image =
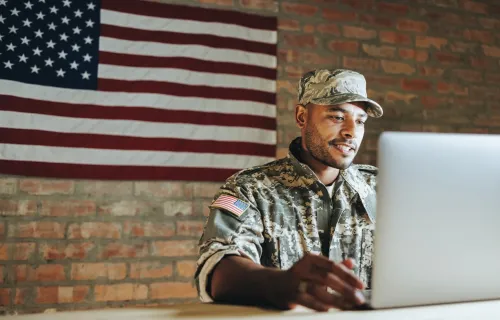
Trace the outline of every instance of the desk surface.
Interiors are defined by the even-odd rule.
[[[355,320],[359,319],[368,320],[411,320],[415,319],[432,320],[451,319],[455,320],[476,319],[500,319],[500,300],[489,301],[407,308],[403,308],[371,311],[338,311],[334,310],[324,313],[320,313],[304,308],[299,308],[289,311],[283,311],[267,310],[259,308],[226,305],[206,304],[178,305],[159,307],[151,307],[91,310],[87,311],[73,311],[12,316],[2,317],[6,320],[99,320],[129,320],[136,319],[147,320],[180,319],[184,320],[201,319],[205,320],[220,319],[233,319],[237,318],[244,319],[316,319]]]

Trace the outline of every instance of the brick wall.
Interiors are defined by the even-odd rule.
[[[244,0],[161,0],[167,2],[226,8],[279,16],[278,143],[278,157],[283,156],[290,140],[297,135],[293,115],[297,79],[304,71],[318,67],[345,67],[362,71],[367,77],[370,95],[385,106],[385,118],[368,122],[365,140],[357,161],[375,164],[376,140],[382,130],[500,133],[500,92],[497,88],[500,83],[500,4],[494,5],[497,1],[425,0],[378,1],[374,0],[304,0],[300,1]],[[191,279],[193,275],[197,241],[201,233],[209,202],[220,183],[78,181],[7,177],[3,175],[0,179],[0,302],[9,311],[38,312],[48,308],[67,309],[81,309],[111,306],[196,302]]]

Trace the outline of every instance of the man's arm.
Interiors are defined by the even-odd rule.
[[[264,267],[255,263],[249,259],[241,256],[226,256],[214,268],[211,279],[210,287],[211,294],[215,301],[220,302],[251,305],[267,305],[282,309],[290,309],[297,305],[302,305],[318,311],[326,311],[331,308],[349,309],[354,305],[359,305],[365,302],[360,290],[364,286],[350,271],[353,265],[351,260],[347,260],[342,264],[336,264],[323,256],[307,254],[288,271]],[[326,288],[334,289],[338,294],[330,294]],[[299,289],[300,283],[304,283],[303,290]]]

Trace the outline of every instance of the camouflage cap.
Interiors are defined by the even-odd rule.
[[[305,106],[309,103],[324,105],[333,105],[351,102],[366,102],[368,115],[377,118],[383,116],[383,109],[378,103],[368,98],[366,90],[366,81],[363,75],[354,71],[342,69],[333,70],[325,69],[319,69],[305,73],[299,81],[298,92],[298,100],[300,104]]]

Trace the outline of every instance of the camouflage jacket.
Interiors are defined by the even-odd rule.
[[[207,289],[207,278],[216,264],[226,255],[243,255],[264,266],[288,269],[307,252],[321,254],[320,230],[318,230],[318,218],[327,216],[330,222],[328,255],[331,260],[339,262],[347,258],[353,258],[357,265],[354,271],[366,285],[370,286],[376,202],[375,191],[377,168],[366,165],[352,165],[347,169],[341,171],[336,181],[332,197],[310,168],[298,160],[300,144],[300,137],[291,142],[288,156],[261,166],[243,170],[230,177],[216,194],[210,208],[210,213],[199,243],[199,256],[195,278],[200,300],[206,302],[212,301]],[[236,207],[217,200],[221,196],[225,199],[237,200]]]

